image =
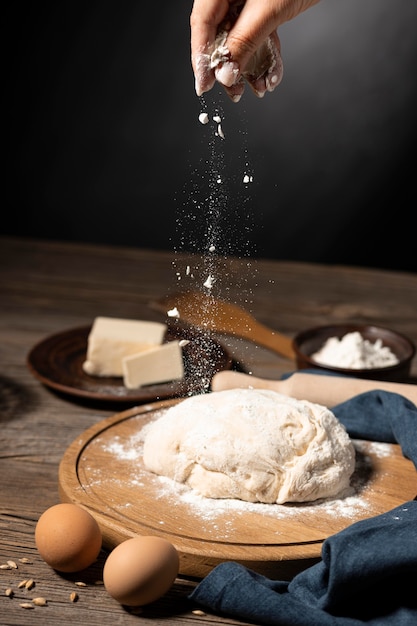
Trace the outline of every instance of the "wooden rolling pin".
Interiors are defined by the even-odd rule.
[[[247,374],[231,371],[222,371],[214,375],[211,384],[212,391],[219,391],[234,388],[257,388],[270,389],[301,400],[306,400],[329,407],[334,406],[364,392],[378,389],[399,394],[407,398],[417,406],[417,385],[333,376],[319,375],[296,372],[287,379],[283,380],[273,380],[258,378]]]

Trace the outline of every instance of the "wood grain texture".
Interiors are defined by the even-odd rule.
[[[63,624],[112,626],[116,623],[157,625],[198,623],[239,624],[236,620],[194,614],[186,596],[195,583],[192,578],[181,576],[166,597],[144,609],[140,617],[131,615],[110,598],[96,581],[100,579],[107,550],[103,550],[94,567],[76,576],[64,577],[51,570],[39,557],[33,540],[36,521],[45,509],[60,501],[58,478],[60,464],[70,445],[87,429],[122,410],[121,406],[72,398],[44,387],[30,372],[26,364],[27,355],[34,345],[49,335],[70,328],[88,326],[97,315],[131,317],[161,321],[164,316],[148,307],[148,303],[178,289],[177,268],[183,273],[188,264],[195,268],[202,259],[188,255],[173,255],[169,252],[5,238],[0,239],[0,564],[12,559],[18,563],[18,569],[0,570],[0,583],[3,590],[11,586],[16,594],[12,599],[0,594],[0,619],[13,626],[27,624],[45,626]],[[345,321],[375,323],[394,328],[417,342],[417,276],[413,274],[356,268],[267,261],[250,262],[250,273],[247,268],[248,259],[219,259],[218,268],[224,278],[223,291],[234,302],[249,309],[259,321],[290,336],[311,325]],[[288,360],[245,340],[225,336],[220,339],[241,368],[259,377],[278,378],[288,370]],[[48,606],[25,611],[19,604],[36,594],[47,598]],[[18,582],[31,576],[36,584],[33,595],[18,589]],[[80,600],[74,605],[68,597],[75,588]],[[411,383],[417,381],[417,362],[414,358]],[[88,584],[85,588],[73,587],[79,578]],[[30,558],[31,563],[20,563],[22,557]],[[200,281],[201,275],[196,271],[195,280]]]
[[[319,558],[323,541],[356,521],[385,512],[413,498],[417,490],[417,476],[413,464],[402,456],[398,445],[380,445],[383,454],[377,455],[370,442],[356,442],[356,471],[352,479],[352,491],[344,498],[309,503],[265,506],[241,503],[211,501],[207,499],[189,500],[187,490],[183,499],[175,484],[163,480],[146,470],[142,457],[141,433],[147,424],[161,416],[168,408],[182,400],[171,400],[142,406],[119,413],[88,429],[77,438],[65,453],[60,465],[59,480],[61,499],[81,505],[91,512],[100,523],[106,547],[110,548],[135,535],[158,534],[174,544],[180,554],[180,573],[203,578],[217,564],[224,561],[238,561],[263,574],[286,579],[296,570],[305,569],[305,560]]]

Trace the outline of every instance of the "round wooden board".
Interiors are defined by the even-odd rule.
[[[415,497],[417,490],[417,475],[413,464],[403,457],[399,445],[354,440],[357,460],[350,491],[344,498],[299,504],[277,505],[250,504],[235,500],[212,500],[200,497],[177,483],[148,472],[142,462],[143,426],[162,415],[165,410],[182,400],[170,399],[135,407],[105,419],[84,432],[69,446],[62,459],[59,470],[59,488],[62,501],[73,502],[86,508],[97,520],[103,533],[104,546],[110,550],[124,540],[136,535],[160,535],[171,541],[180,553],[180,572],[184,575],[203,577],[220,562],[231,560],[239,562],[261,573],[277,579],[288,579],[320,558],[322,543],[329,536],[357,521],[385,512]]]

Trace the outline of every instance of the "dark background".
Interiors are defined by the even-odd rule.
[[[195,94],[189,55],[189,16],[193,2],[181,0],[147,3],[128,0],[42,3],[13,3],[4,18],[8,44],[3,66],[9,83],[3,96],[7,111],[3,120],[9,140],[6,147],[5,208],[1,227],[2,234],[176,250],[203,250],[213,242],[220,254],[355,265],[417,272],[416,233],[412,226],[415,202],[417,3],[406,0],[324,0],[280,29],[285,78],[277,90],[260,101],[248,90],[238,104],[231,103],[218,86],[200,100]],[[225,140],[214,136],[214,125],[202,126],[197,119],[201,110],[222,114]],[[243,173],[253,174],[253,184],[243,184]]]

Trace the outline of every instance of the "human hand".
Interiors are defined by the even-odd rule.
[[[272,92],[282,80],[283,68],[280,52],[280,43],[277,31],[277,27],[320,1],[318,0],[194,0],[193,8],[190,16],[191,36],[191,58],[195,79],[195,88],[198,96],[210,90],[217,80],[224,88],[233,101],[238,102],[243,94],[246,81],[258,97],[263,97],[267,91]]]

